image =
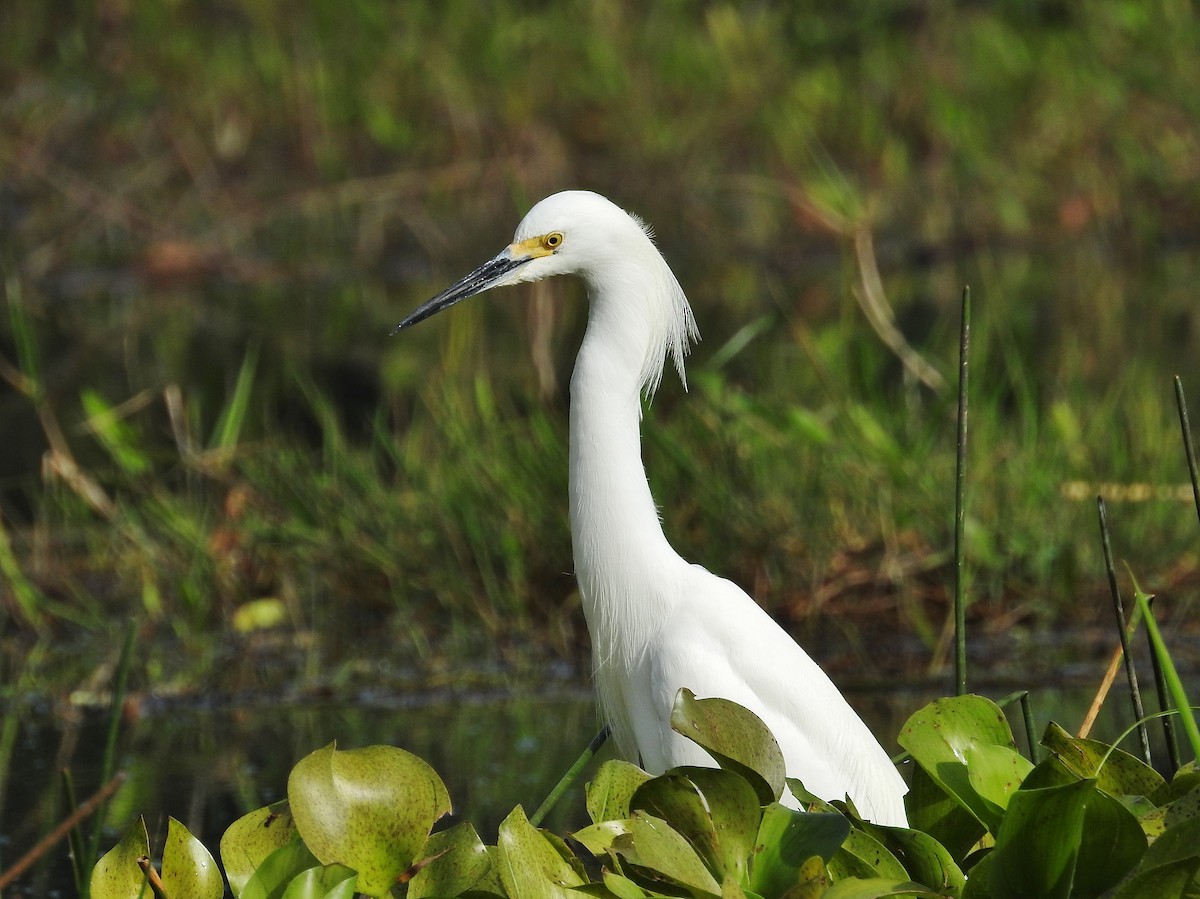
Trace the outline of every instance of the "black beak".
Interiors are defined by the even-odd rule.
[[[502,277],[528,261],[530,257],[515,258],[508,248],[498,255],[482,265],[419,307],[397,325],[392,334],[417,323],[467,298],[486,290]]]

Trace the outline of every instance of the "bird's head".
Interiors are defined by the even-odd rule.
[[[396,327],[397,331],[421,321],[467,298],[492,288],[539,280],[561,274],[587,274],[603,267],[604,261],[614,253],[626,252],[639,244],[651,247],[649,230],[637,218],[596,193],[574,190],[554,194],[537,203],[518,225],[512,242],[494,257],[416,309]]]
[[[535,205],[517,227],[513,241],[503,251],[410,313],[396,328],[395,332],[417,323],[465,299],[492,288],[567,274],[581,275],[588,283],[593,303],[615,302],[630,346],[644,346],[644,356],[637,360],[639,380],[647,397],[653,394],[659,383],[665,359],[669,353],[682,380],[684,376],[684,358],[691,343],[699,339],[691,309],[678,282],[653,243],[651,230],[638,218],[594,192],[573,190],[551,195]]]

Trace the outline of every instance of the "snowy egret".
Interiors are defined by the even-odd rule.
[[[685,294],[642,221],[596,193],[566,190],[536,203],[518,226],[512,243],[489,261],[415,310],[396,327],[398,331],[487,289],[573,273],[585,280],[590,302],[588,321],[571,381],[569,444],[569,504],[575,569],[591,642],[599,712],[609,722],[619,753],[655,774],[680,764],[712,765],[707,753],[669,728],[670,713],[678,688],[736,701],[762,718],[780,743],[789,775],[799,778],[812,793],[829,800],[850,797],[863,815],[881,824],[904,825],[906,785],[876,739],[820,667],[738,586],[682,559],[667,542],[647,480],[639,446],[642,402],[657,390],[668,354],[684,380],[684,357],[699,335]]]

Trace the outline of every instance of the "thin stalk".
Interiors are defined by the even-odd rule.
[[[1145,714],[1133,660],[1126,631],[1126,620],[1114,565],[1104,500],[1102,496],[1097,496],[1097,503],[1104,558],[1112,598],[1117,621],[1117,629],[1120,637],[1126,673],[1143,756],[1147,765],[1152,765],[1148,733],[1144,720]]]
[[[115,766],[116,750],[120,729],[122,709],[132,657],[136,628],[136,621],[131,619],[127,625],[116,672],[109,718],[109,722],[101,772],[101,778],[106,781],[111,781]],[[101,814],[92,830],[91,838],[88,844],[88,854],[84,862],[85,867],[98,856],[102,834],[103,814]],[[88,897],[90,890],[83,893],[84,899]]]
[[[1200,519],[1200,476],[1198,472],[1197,459],[1188,416],[1181,378],[1177,375],[1174,380],[1177,405],[1181,426],[1184,446],[1198,519]]]
[[[968,427],[968,391],[970,328],[970,289],[967,285],[963,291],[961,311],[958,402],[957,413],[958,430],[956,460],[954,570],[955,656],[955,674],[957,695],[967,693],[967,665],[965,609],[965,505],[966,459]]]
[[[999,708],[1004,709],[1016,702],[1020,703],[1022,712],[1023,724],[1026,734],[1029,751],[1030,760],[1036,764],[1038,760],[1037,740],[1035,733],[1030,694],[1028,690],[1012,692],[996,702]]]
[[[1023,691],[1020,701],[1029,750],[1029,758],[1036,765],[1040,760],[1040,754],[1035,729],[1034,716],[1032,708],[1032,700],[1029,691]]]
[[[590,742],[587,747],[571,767],[560,779],[556,785],[534,813],[529,818],[531,825],[539,826],[545,817],[552,809],[588,763],[607,740],[611,733],[610,726],[606,724]]]

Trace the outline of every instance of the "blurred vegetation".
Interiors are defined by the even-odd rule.
[[[1190,2],[875,3],[850,16],[838,4],[632,3],[198,3],[65,0],[0,6],[0,375],[0,576],[6,637],[20,646],[66,634],[105,647],[123,616],[141,616],[153,679],[228,677],[212,639],[253,641],[262,624],[320,636],[331,658],[377,645],[412,662],[543,652],[574,659],[586,643],[571,576],[566,510],[566,382],[587,309],[577,284],[554,283],[479,300],[397,339],[387,334],[403,313],[501,247],[530,203],[562,187],[594,188],[647,218],[692,301],[706,341],[693,353],[688,396],[668,380],[645,421],[646,460],[669,535],[683,554],[739,581],[804,637],[915,632],[937,660],[945,649],[954,449],[953,396],[915,381],[863,312],[894,316],[912,350],[953,383],[961,286],[975,295],[969,545],[976,613],[1002,632],[1086,615],[1103,577],[1090,500],[1103,484],[1148,484],[1146,502],[1113,505],[1114,538],[1165,602],[1196,594],[1198,559],[1171,391],[1174,373],[1199,399],[1200,23]],[[860,649],[867,670],[887,671],[890,660]],[[885,297],[867,289],[876,265]]]

